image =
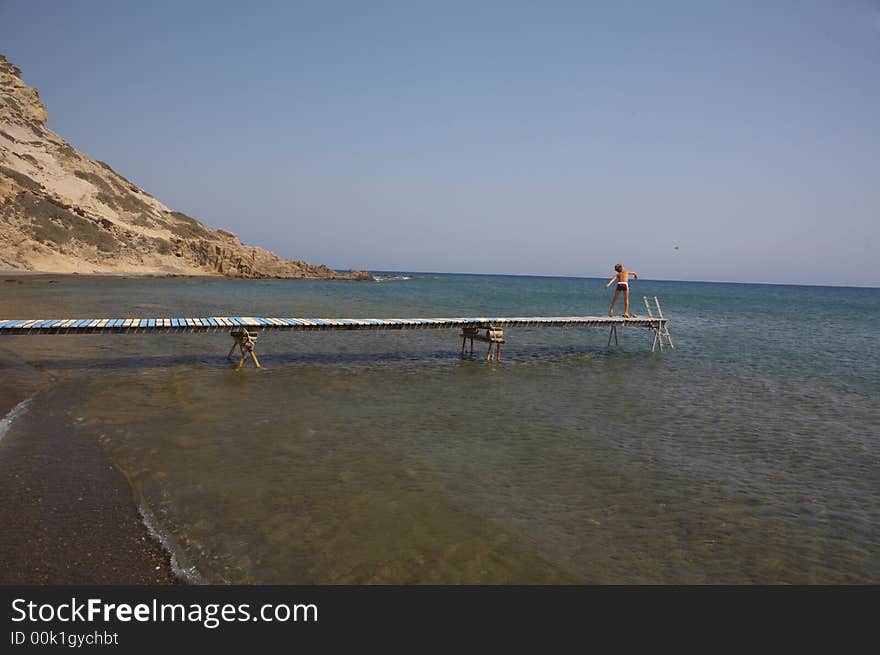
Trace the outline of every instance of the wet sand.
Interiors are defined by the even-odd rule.
[[[180,584],[173,572],[168,555],[143,524],[129,482],[113,465],[95,437],[71,428],[69,416],[52,399],[59,393],[48,376],[21,363],[7,350],[0,348],[0,419],[20,402],[37,394],[27,410],[28,431],[16,430],[15,421],[0,443],[0,584]]]

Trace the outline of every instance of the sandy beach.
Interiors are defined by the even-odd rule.
[[[54,409],[52,379],[21,362],[7,348],[0,349],[0,416],[5,417],[22,402],[33,398],[19,413],[39,408],[39,414],[28,414],[38,424],[26,433],[15,430],[15,420],[0,442],[0,566],[0,584],[179,584],[172,570],[168,554],[150,534],[142,521],[128,481],[114,466],[94,437],[74,430],[61,409]]]

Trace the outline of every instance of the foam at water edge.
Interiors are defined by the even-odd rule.
[[[0,439],[1,441],[8,431],[13,421],[18,417],[25,413],[31,401],[31,398],[27,398],[19,403],[4,417],[0,421]]]
[[[139,512],[143,522],[151,536],[160,543],[162,547],[170,556],[172,572],[179,578],[190,584],[195,584],[199,585],[208,584],[207,580],[201,575],[195,566],[181,560],[176,551],[172,537],[163,531],[154,515],[145,502],[141,500],[139,504]]]
[[[412,279],[412,276],[396,275],[398,276],[393,275],[389,276],[374,276],[374,281],[378,282],[395,281],[407,281]]]

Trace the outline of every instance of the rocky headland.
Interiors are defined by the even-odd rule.
[[[372,274],[362,271],[335,271],[325,266],[284,259],[265,249],[242,244],[234,234],[225,230],[209,228],[190,216],[174,211],[102,162],[89,158],[47,127],[48,115],[37,91],[22,82],[21,71],[0,54],[0,271],[96,274],[213,275],[247,278],[293,278],[371,280]]]

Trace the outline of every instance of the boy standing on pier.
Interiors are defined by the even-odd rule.
[[[631,274],[634,279],[638,279],[638,273],[624,269],[622,265],[619,263],[614,266],[616,273],[605,286],[606,290],[615,280],[617,284],[608,315],[613,316],[614,306],[621,292],[624,292],[624,310],[623,317],[627,318],[631,316],[629,312],[629,294],[628,279]]]

